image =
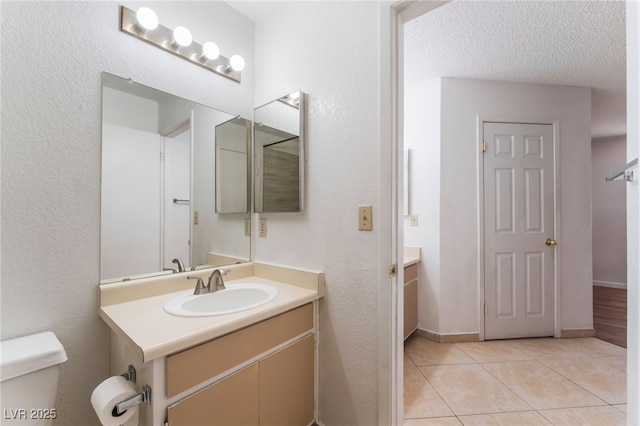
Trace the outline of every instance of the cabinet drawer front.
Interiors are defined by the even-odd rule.
[[[404,269],[404,282],[405,284],[417,278],[417,264],[414,264],[405,268]]]
[[[308,304],[253,325],[184,351],[168,356],[166,366],[167,372],[166,381],[167,397],[172,397],[255,357],[303,333],[313,329],[313,304]]]
[[[259,367],[256,363],[188,397],[173,405],[168,407],[168,421],[170,426],[193,426],[197,425],[218,426],[250,426],[259,424]]]

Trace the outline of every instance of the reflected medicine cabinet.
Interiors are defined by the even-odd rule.
[[[255,109],[254,113],[255,197],[254,211],[260,213],[283,212],[300,212],[304,210],[304,204],[305,122],[305,94],[299,90],[288,95],[284,96]]]

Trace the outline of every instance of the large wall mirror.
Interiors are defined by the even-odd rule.
[[[255,109],[254,113],[255,197],[255,212],[300,212],[304,210],[304,169],[305,155],[304,126],[305,94],[299,90]]]
[[[215,131],[215,140],[216,150],[215,154],[216,164],[216,213],[248,213],[250,209],[250,192],[246,189],[250,187],[250,175],[249,171],[251,159],[249,153],[250,144],[246,143],[251,139],[251,121],[237,117],[216,126]]]
[[[105,283],[196,268],[226,265],[250,260],[250,233],[245,232],[245,222],[249,222],[250,165],[250,122],[233,115],[103,72],[101,242],[100,282]],[[242,170],[221,170],[216,158],[222,148]],[[220,206],[216,197],[228,194]],[[244,180],[238,181],[238,173],[244,173]]]

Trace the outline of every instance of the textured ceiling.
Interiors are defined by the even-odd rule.
[[[592,87],[592,135],[597,138],[626,134],[626,119],[625,4],[620,1],[454,1],[405,24],[405,84],[409,85],[442,76]]]
[[[283,6],[287,1],[259,0],[225,0],[228,4],[242,14],[255,22],[257,22],[267,17]]]

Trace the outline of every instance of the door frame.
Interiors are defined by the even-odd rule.
[[[400,262],[403,258],[403,196],[405,190],[403,182],[404,116],[404,45],[403,32],[404,24],[447,3],[452,0],[381,0],[379,5],[380,17],[380,174],[380,223],[392,225],[380,231],[379,263],[378,362],[378,425],[402,425],[404,421],[403,397],[404,343],[403,337],[404,291],[404,270]],[[396,265],[397,275],[390,277],[388,260]]]
[[[385,94],[381,97],[381,119],[392,121],[391,117],[402,120],[403,108],[388,92],[395,93],[402,88],[403,80],[402,72],[397,72],[399,64],[403,59],[401,49],[402,45],[397,43],[397,36],[402,33],[403,24],[411,18],[401,19],[397,16],[405,10],[405,16],[412,13],[415,18],[448,2],[405,0],[401,0],[391,4],[381,0],[381,65],[388,61],[386,72],[380,78],[381,91]],[[640,57],[637,52],[640,44],[640,2],[626,2],[627,102],[627,116],[628,136],[627,159],[631,159],[638,155],[640,148],[638,111],[640,107],[640,80],[637,75],[640,64]],[[637,402],[640,394],[640,369],[636,367],[640,349],[638,338],[631,333],[627,355],[627,393],[628,397],[627,420],[633,423],[640,420],[640,408]],[[628,240],[628,289],[630,290],[628,308],[628,318],[629,329],[640,329],[640,314],[637,304],[631,302],[640,299],[640,293],[638,277],[638,265],[640,261],[637,248],[638,234],[632,232]],[[402,388],[389,388],[392,381],[380,376],[378,410],[380,423],[384,423],[384,414],[395,413],[387,424],[402,424]],[[385,322],[379,324],[380,349],[379,360],[380,365],[389,360],[389,347],[396,347],[396,343],[389,334]],[[638,216],[638,204],[633,204],[638,198],[638,185],[628,187],[628,200],[632,200],[627,209],[627,222],[637,230]],[[399,149],[403,146],[396,133],[381,131],[381,148]],[[399,321],[388,315],[390,300],[380,300],[381,311],[378,318],[384,320]],[[402,366],[387,365],[387,369],[401,374]],[[556,277],[559,276],[559,248],[556,252]],[[556,334],[558,334],[560,309],[556,308]],[[559,220],[559,207],[556,199],[556,226]],[[561,301],[556,288],[556,307],[561,306]],[[554,137],[557,136],[558,122],[554,120]],[[556,144],[555,159],[558,164],[558,148]],[[379,289],[388,283],[380,280]],[[560,230],[556,227],[556,231],[560,236]],[[555,175],[557,185],[559,176]],[[483,320],[484,314],[478,317]],[[383,400],[390,395],[390,399]]]
[[[479,341],[485,341],[485,316],[484,312],[485,298],[485,232],[484,221],[485,217],[484,196],[484,155],[482,150],[484,127],[485,122],[494,122],[514,124],[539,124],[552,125],[553,139],[552,143],[554,159],[554,179],[553,183],[554,193],[554,238],[560,242],[554,251],[554,337],[559,338],[561,334],[561,286],[559,282],[561,267],[562,240],[560,212],[560,199],[559,195],[560,181],[560,168],[559,131],[560,119],[552,118],[492,115],[476,115],[477,131],[478,160],[477,165],[478,185],[477,189],[478,223],[478,315]]]

